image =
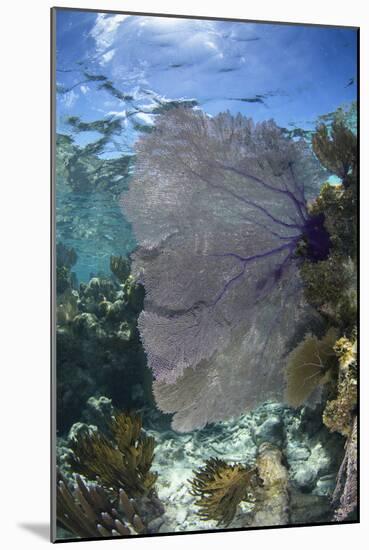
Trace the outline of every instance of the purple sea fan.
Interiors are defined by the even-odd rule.
[[[329,253],[330,241],[324,226],[324,217],[311,218],[307,212],[306,195],[316,194],[321,175],[320,166],[305,143],[286,139],[273,121],[254,124],[250,118],[222,113],[212,119],[199,111],[180,108],[161,115],[152,133],[138,141],[135,172],[129,191],[121,200],[124,212],[132,224],[139,246],[133,257],[133,273],[146,290],[145,307],[139,318],[139,330],[154,377],[154,392],[157,404],[165,412],[175,413],[172,426],[179,431],[190,430],[237,415],[270,397],[279,398],[283,392],[283,358],[289,350],[289,343],[303,321],[305,330],[312,313],[304,301],[298,274],[296,248],[304,240],[304,251],[313,262],[325,259]]]

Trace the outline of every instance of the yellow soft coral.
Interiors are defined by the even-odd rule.
[[[218,525],[223,524],[226,526],[231,522],[235,515],[238,506],[241,501],[254,502],[258,486],[262,483],[255,468],[249,469],[240,464],[229,465],[222,460],[215,458],[210,458],[206,463],[204,467],[194,472],[196,477],[190,482],[192,487],[191,494],[200,497],[195,503],[200,509],[199,515],[202,519],[209,520],[215,520]]]
[[[307,334],[304,339],[289,355],[285,375],[287,384],[285,392],[285,399],[288,404],[294,407],[298,407],[304,403],[318,386],[328,381],[330,376],[331,370],[337,363],[336,355],[333,348],[337,338],[337,330],[334,328],[330,328],[322,339],[318,339],[315,335]]]
[[[112,419],[110,429],[113,436],[112,440],[98,431],[80,435],[72,444],[73,456],[71,463],[73,470],[91,480],[98,481],[101,485],[118,493],[123,488],[131,498],[148,494],[155,484],[157,474],[150,471],[154,453],[155,438],[144,436],[141,431],[142,423],[139,415],[130,415],[122,413],[116,413]]]

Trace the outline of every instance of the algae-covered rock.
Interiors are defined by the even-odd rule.
[[[91,538],[125,536],[146,533],[146,528],[141,518],[138,514],[134,501],[130,500],[122,488],[117,498],[113,499],[107,490],[99,485],[86,483],[80,476],[76,476],[74,485],[70,486],[62,474],[58,471],[57,496],[57,504],[56,508],[57,522],[73,536],[83,538]]]
[[[312,491],[316,484],[317,473],[314,467],[308,463],[302,463],[299,467],[295,473],[293,480],[295,484],[299,487],[301,491],[308,492]]]
[[[288,479],[288,472],[286,467],[283,463],[282,452],[276,447],[268,443],[263,443],[258,450],[258,457],[256,463],[258,474],[262,481],[262,487],[259,491],[259,498],[254,516],[250,524],[253,527],[270,526],[268,525],[277,526],[289,524],[289,502]]]
[[[78,289],[71,290],[70,286],[58,297],[57,314],[57,383],[58,429],[64,434],[73,423],[80,420],[86,401],[92,396],[104,395],[114,401],[114,405],[127,409],[151,403],[151,374],[146,367],[146,359],[137,328],[137,318],[142,308],[144,293],[143,289],[134,283],[132,278],[128,275],[127,280],[121,284],[115,280],[104,277],[92,277],[88,283],[81,283]],[[142,392],[132,391],[136,385],[141,385]]]
[[[351,341],[343,336],[336,343],[334,348],[338,358],[339,368],[338,379],[335,398],[328,401],[323,413],[323,420],[325,425],[332,431],[338,432],[347,437],[351,432],[353,423],[356,413],[358,393],[357,383],[356,341]]]
[[[210,458],[206,463],[204,467],[194,472],[194,477],[191,481],[191,495],[198,497],[195,504],[199,509],[199,517],[205,520],[215,520],[218,525],[229,525],[233,519],[236,513],[238,505],[243,501],[254,503],[260,483],[258,472],[255,468],[248,468],[240,464],[236,464],[230,465],[219,459],[215,458]]]
[[[97,334],[98,326],[98,319],[93,313],[81,313],[74,318],[72,324],[73,328],[73,332],[78,336],[84,336],[93,338]]]
[[[88,437],[93,436],[93,434],[97,432],[97,427],[93,425],[89,425],[82,422],[78,422],[73,424],[68,434],[68,443],[70,444],[77,441],[80,437]]]
[[[351,331],[355,326],[357,319],[356,271],[356,268],[352,260],[336,253],[332,253],[327,260],[314,264],[310,262],[306,261],[301,265],[300,272],[304,287],[304,293],[307,300],[330,323],[334,325],[339,325],[346,331]]]
[[[106,431],[109,424],[114,411],[112,400],[104,396],[97,397],[93,396],[87,400],[86,407],[83,412],[82,415],[86,423],[94,425],[103,432]]]

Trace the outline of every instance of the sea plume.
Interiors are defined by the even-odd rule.
[[[172,426],[179,431],[190,430],[240,413],[269,397],[280,397],[283,393],[282,359],[289,350],[289,342],[303,321],[305,330],[311,311],[303,300],[297,265],[297,249],[314,263],[327,258],[331,242],[324,226],[324,215],[309,216],[305,197],[315,194],[322,175],[319,164],[304,141],[295,142],[284,137],[273,121],[254,124],[251,119],[224,113],[212,118],[198,111],[178,108],[159,117],[154,131],[138,142],[135,172],[129,191],[121,200],[124,212],[132,224],[139,246],[133,257],[133,273],[146,290],[145,306],[138,323],[141,336],[154,377],[154,393],[158,405],[164,412],[176,412]]]

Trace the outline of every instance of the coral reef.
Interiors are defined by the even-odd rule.
[[[83,538],[90,538],[124,536],[146,533],[146,529],[132,502],[122,488],[119,492],[118,505],[112,502],[109,494],[101,486],[94,484],[86,484],[79,475],[75,477],[76,487],[70,488],[66,479],[59,472],[57,488],[57,522],[72,535]]]
[[[322,415],[323,421],[330,431],[337,432],[346,438],[346,451],[337,478],[337,483],[332,500],[337,507],[334,518],[339,521],[354,517],[357,504],[357,374],[358,367],[356,358],[357,310],[357,142],[355,134],[349,130],[342,119],[335,117],[330,129],[324,124],[319,127],[312,140],[313,149],[322,164],[341,179],[341,186],[324,185],[315,201],[310,205],[309,210],[313,216],[323,215],[325,227],[330,237],[331,249],[328,258],[315,264],[305,257],[300,270],[306,299],[325,319],[328,324],[335,326],[336,340],[332,347],[337,363],[336,375],[331,378]],[[295,403],[300,403],[296,393]],[[292,395],[296,391],[291,388]],[[303,349],[304,342],[299,347]]]
[[[57,315],[57,327],[67,327],[73,320],[79,312],[78,307],[78,294],[74,291],[70,290],[69,283],[67,284],[69,285],[62,290],[62,296],[57,298],[56,317]]]
[[[93,396],[86,401],[86,408],[82,412],[82,419],[89,425],[95,426],[101,432],[108,436],[111,434],[110,427],[111,419],[114,413],[114,408],[112,404],[112,400],[104,396],[97,397]],[[70,433],[74,433],[72,429]]]
[[[196,511],[200,508],[194,505],[198,497],[191,494],[188,480],[193,478],[193,471],[198,471],[200,465],[215,456],[227,464],[255,467],[264,443],[273,444],[283,455],[283,465],[288,469],[291,504],[288,508],[291,523],[330,521],[332,517],[330,499],[335,488],[337,473],[344,454],[342,435],[330,432],[322,423],[321,412],[305,407],[294,409],[280,403],[268,402],[248,413],[225,422],[221,422],[186,435],[171,431],[168,425],[163,426],[161,412],[153,410],[144,418],[145,434],[155,438],[156,446],[151,469],[159,474],[154,485],[162,505],[155,501],[154,496],[135,498],[137,510],[148,531],[158,533],[192,531],[216,528],[218,521],[201,518]],[[90,399],[82,415],[87,424],[77,423],[71,428],[68,439],[58,438],[58,465],[70,484],[74,486],[74,475],[70,467],[71,443],[80,434],[99,432],[111,438],[110,428],[112,405],[110,399],[101,397]],[[262,512],[273,506],[267,499],[263,501],[263,487],[260,487],[258,503],[242,501],[236,506],[236,514],[229,527],[236,528],[249,527],[255,519],[261,523],[268,520]]]
[[[310,207],[313,214],[324,213],[326,226],[332,244],[330,256],[325,260],[317,263],[313,263],[305,259],[300,268],[300,272],[304,288],[304,293],[307,300],[329,323],[340,327],[343,332],[350,333],[354,328],[357,322],[357,296],[356,265],[357,243],[356,231],[357,223],[357,205],[352,188],[346,189],[342,186],[332,186],[327,184],[322,187],[320,194]]]
[[[336,328],[330,328],[322,339],[319,340],[315,335],[307,334],[302,342],[289,354],[285,371],[286,383],[285,399],[288,404],[294,407],[298,407],[308,399],[317,387],[329,381],[334,374],[332,372],[337,365],[337,361],[334,347],[338,334]]]
[[[356,264],[357,248],[357,179],[356,168],[357,140],[355,135],[345,127],[342,121],[338,120],[333,122],[331,131],[324,125],[320,126],[312,141],[314,152],[327,167],[341,178],[343,184],[333,186],[327,183],[323,185],[318,196],[309,206],[309,211],[312,216],[324,215],[324,225],[329,235],[331,246],[329,257],[315,265],[306,257],[300,269],[306,299],[314,307],[327,319],[329,323],[340,327],[343,332],[350,333],[356,325],[357,313],[356,278],[357,268]]]
[[[125,269],[126,278],[119,283],[111,278],[94,277],[87,283],[81,283],[77,289],[70,286],[57,296],[57,381],[58,429],[64,434],[73,423],[81,419],[81,412],[90,395],[104,395],[112,399],[117,407],[127,409],[151,402],[151,373],[146,367],[146,360],[137,328],[137,317],[143,306],[144,289],[132,281],[127,265]],[[124,259],[120,263],[122,276]]]
[[[130,415],[114,412],[109,428],[112,435],[111,439],[98,431],[83,433],[79,433],[71,445],[73,454],[69,461],[74,472],[81,474],[88,479],[98,482],[108,490],[112,490],[116,493],[123,489],[132,497],[148,495],[153,488],[157,477],[150,469],[152,464],[155,442],[153,438],[145,436],[142,432],[142,421],[138,415]]]
[[[68,443],[61,441],[60,456],[68,465],[57,496],[70,511],[59,522],[72,532],[93,532],[94,537],[138,532],[138,518],[146,532],[169,532],[219,526],[259,526],[332,520],[332,499],[336,522],[354,517],[357,495],[356,232],[356,164],[352,151],[354,138],[337,125],[331,131],[319,129],[312,146],[324,166],[341,174],[342,186],[324,185],[312,203],[305,202],[319,178],[303,143],[293,143],[283,138],[273,124],[254,125],[241,117],[219,116],[212,119],[180,109],[158,117],[158,127],[138,146],[139,154],[133,186],[122,204],[130,215],[140,245],[133,257],[133,272],[125,256],[110,256],[111,278],[95,277],[77,288],[70,275],[68,254],[59,274],[58,335],[62,368],[76,370],[81,402],[60,422],[65,431],[75,419],[87,421],[72,425]],[[160,430],[159,412],[151,414],[151,424],[144,433],[139,416],[114,412],[112,404],[123,403],[125,410],[147,402],[152,389],[136,324],[139,315],[138,326],[155,379],[153,391],[160,410],[174,414],[171,426],[179,432],[192,431],[191,436]],[[268,398],[282,399],[283,373],[287,384],[284,399],[292,408],[271,402],[238,419],[193,432],[194,428],[236,416]],[[70,381],[63,396],[62,415],[76,392]],[[152,149],[161,181],[153,186],[148,169],[152,169]],[[347,159],[341,165],[337,154],[343,143],[351,144]],[[160,518],[156,490],[170,511]],[[146,399],[133,400],[133,379]],[[210,187],[214,195],[214,208],[203,199]],[[218,155],[226,137],[230,141],[223,158]],[[214,220],[224,232],[214,241]],[[81,415],[81,403],[91,396],[85,416]],[[105,495],[104,508],[97,506],[97,495]],[[306,189],[300,186],[300,172],[306,175]],[[248,164],[238,156],[236,145],[241,147]],[[246,229],[234,235],[242,218]],[[187,143],[190,157],[182,150],[181,139]],[[154,457],[154,436],[161,439]],[[162,196],[169,197],[169,204],[161,204]],[[199,139],[193,135],[193,125],[198,129]],[[198,514],[187,512],[195,504]],[[73,476],[81,473],[88,481]],[[259,148],[266,156],[260,161]]]
[[[308,262],[304,262],[300,271],[303,282],[305,296],[309,303],[316,308],[323,317],[331,324],[338,324],[343,327],[348,331],[352,330],[356,323],[357,313],[356,277],[354,264],[346,257],[344,258],[336,254],[332,254],[327,260],[314,264]]]
[[[357,251],[356,228],[357,230],[357,205],[356,188],[354,184],[348,189],[343,187],[343,185],[332,185],[326,182],[320,190],[319,194],[310,205],[310,210],[314,216],[324,214],[324,223],[330,237],[332,250],[341,257],[345,256],[355,260]]]
[[[114,48],[100,48],[100,54],[68,66],[68,55],[59,58],[57,90],[61,106],[60,129],[70,135],[56,135],[57,223],[57,430],[58,444],[57,519],[62,537],[98,538],[212,529],[276,526],[354,518],[357,499],[357,379],[356,340],[357,308],[357,141],[343,117],[324,116],[316,132],[299,128],[292,120],[284,130],[271,120],[257,123],[240,115],[205,113],[209,98],[173,100],[162,98],[149,87],[161,87],[164,75],[192,71],[203,56],[195,44],[189,64],[180,59],[165,60],[173,42],[166,29],[148,33],[163,59],[143,83],[141,71],[127,71],[128,92],[113,81],[118,66],[137,59],[131,43],[137,30],[129,17],[121,31],[130,40],[122,58]],[[259,36],[235,27],[231,33],[232,64],[205,59],[205,72],[226,83],[241,63],[240,50],[258,45]],[[279,88],[223,98],[236,109],[252,104],[259,109],[268,108],[267,99],[286,94]],[[101,92],[109,114],[96,120],[67,115]],[[91,71],[113,55],[114,66],[109,77]],[[104,42],[98,20],[88,40]],[[340,185],[323,184],[333,173],[340,178]],[[223,25],[213,45],[222,47]],[[77,257],[77,248],[79,284],[73,270]]]
[[[100,426],[75,423],[71,429],[67,441],[60,439],[58,447],[58,459],[59,477],[57,495],[59,525],[78,536],[90,537],[133,534],[147,532],[155,532],[162,521],[160,519],[164,512],[164,508],[155,491],[157,475],[151,468],[154,457],[155,438],[144,433],[141,418],[135,414],[126,414],[112,410],[111,400],[101,396],[99,399],[91,398],[85,416]]]
[[[229,525],[235,515],[238,505],[242,501],[254,502],[257,489],[261,482],[255,468],[247,468],[239,464],[228,465],[222,460],[215,458],[211,458],[206,462],[205,466],[194,472],[195,476],[191,481],[191,494],[199,498],[195,503],[200,509],[199,515],[203,520],[211,519],[217,521],[217,525]]]
[[[356,137],[347,127],[342,121],[337,119],[333,121],[330,130],[325,124],[321,124],[313,136],[312,141],[314,151],[322,164],[331,172],[337,175],[342,181],[344,187],[348,187],[356,176],[357,164],[357,142]]]
[[[350,335],[355,329],[357,321],[357,267],[356,263],[357,245],[357,137],[345,125],[343,117],[337,115],[330,127],[323,124],[319,126],[312,139],[313,150],[324,166],[331,172],[341,178],[342,183],[338,185],[323,184],[318,195],[308,206],[309,213],[312,218],[322,217],[324,226],[329,236],[330,248],[328,256],[315,262],[305,254],[306,245],[301,241],[297,253],[302,255],[302,261],[299,265],[305,298],[323,317],[328,325],[337,327],[341,335]]]
[[[356,329],[353,335],[355,337],[353,341],[351,341],[347,338],[343,337],[336,341],[334,346],[334,350],[339,360],[340,367],[343,369],[348,369],[349,366],[355,364],[357,360],[357,350]]]
[[[115,275],[120,283],[122,283],[127,279],[130,274],[130,264],[129,260],[125,257],[119,256],[110,256],[110,268],[111,272]]]

